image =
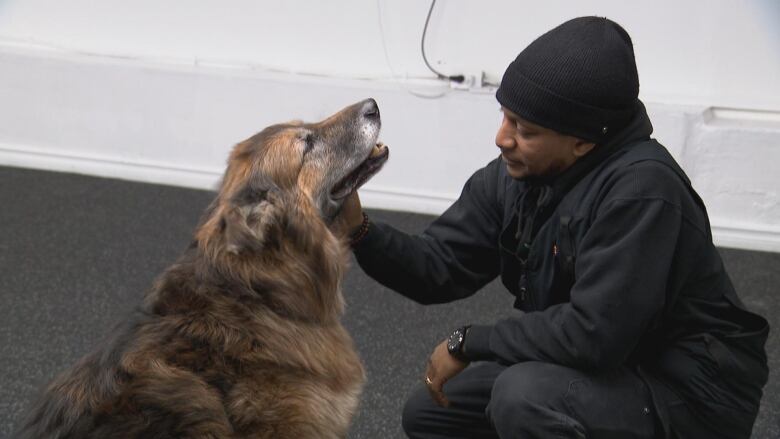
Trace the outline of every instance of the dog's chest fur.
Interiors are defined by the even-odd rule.
[[[236,435],[262,433],[259,437],[284,437],[281,432],[290,437],[343,437],[357,406],[365,375],[351,338],[340,322],[343,305],[339,283],[344,259],[343,250],[337,243],[330,249],[322,248],[319,256],[332,256],[329,260],[306,254],[307,264],[280,265],[275,267],[273,275],[265,279],[256,279],[260,290],[238,295],[235,291],[226,291],[197,299],[177,297],[181,285],[195,287],[185,265],[180,273],[174,268],[167,273],[169,284],[164,278],[147,304],[158,316],[162,308],[173,310],[179,305],[184,308],[158,318],[160,323],[150,326],[148,338],[154,346],[138,351],[139,356],[149,359],[149,352],[164,352],[166,358],[161,360],[174,367],[189,370],[207,383],[224,408],[227,419]],[[317,291],[299,303],[281,295],[292,293],[287,288],[299,289],[309,282],[301,274],[309,271]],[[166,284],[180,287],[172,291],[166,288]],[[178,299],[186,302],[176,306]],[[287,278],[295,273],[296,279]]]

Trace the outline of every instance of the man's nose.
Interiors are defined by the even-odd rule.
[[[501,123],[496,134],[495,142],[496,146],[503,150],[507,148],[512,148],[514,145],[514,140],[509,130],[509,126],[506,119],[504,118]]]

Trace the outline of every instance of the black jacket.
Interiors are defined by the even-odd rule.
[[[365,272],[381,283],[418,302],[427,304],[448,302],[471,295],[498,275],[516,299],[515,306],[526,313],[490,325],[470,328],[464,349],[470,359],[488,359],[509,364],[532,360],[595,371],[627,366],[641,374],[652,389],[659,417],[668,430],[669,409],[660,388],[673,388],[688,404],[702,423],[711,425],[728,437],[749,437],[768,372],[764,348],[769,326],[763,318],[747,311],[738,298],[714,245],[705,208],[686,176],[664,147],[649,137],[653,129],[641,104],[632,124],[549,183],[512,180],[499,157],[475,173],[466,184],[459,199],[420,236],[410,236],[384,224],[375,222],[355,249],[356,259]],[[536,220],[527,214],[538,205]],[[532,191],[535,203],[527,203]]]

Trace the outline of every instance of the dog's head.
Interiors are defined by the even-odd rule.
[[[381,169],[389,154],[388,148],[377,141],[381,124],[378,106],[372,98],[347,107],[322,121],[314,123],[296,121],[271,126],[236,146],[230,156],[218,197],[211,209],[206,225],[211,224],[210,233],[222,233],[227,251],[238,252],[249,244],[262,245],[264,235],[280,209],[294,207],[289,204],[297,204],[300,209],[313,208],[325,223],[329,224],[338,213],[344,200]]]

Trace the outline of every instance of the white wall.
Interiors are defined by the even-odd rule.
[[[379,101],[383,118],[383,140],[391,146],[391,162],[363,191],[365,205],[438,213],[456,197],[465,178],[497,153],[492,139],[500,116],[491,89],[453,90],[431,79],[419,54],[419,40],[429,3],[417,0],[272,1],[230,0],[102,1],[0,0],[0,164],[65,170],[195,187],[210,187],[220,175],[230,146],[271,123],[293,118],[318,119],[353,101],[372,95]],[[680,161],[709,206],[717,241],[723,245],[780,251],[780,174],[775,169],[780,157],[780,3],[774,0],[734,1],[574,2],[560,0],[544,2],[439,0],[432,16],[426,47],[431,61],[446,73],[486,73],[488,80],[498,81],[507,63],[533,38],[566,19],[583,14],[607,15],[624,25],[633,37],[640,72],[641,96],[647,103],[659,137]]]

